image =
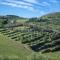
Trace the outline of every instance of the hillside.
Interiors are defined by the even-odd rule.
[[[4,19],[5,18],[9,20],[18,19],[25,19],[25,18],[14,15],[7,15],[3,16],[0,16],[0,19]]]
[[[24,23],[29,19],[22,17],[21,17],[14,15],[6,15],[4,16],[0,16],[0,27],[4,27],[4,25],[9,24],[13,24],[20,23]]]
[[[51,13],[44,15],[40,17],[38,17],[30,18],[29,21],[32,22],[34,21],[39,22],[40,21],[41,22],[54,21],[56,22],[56,20],[59,21],[60,17],[60,12],[54,12],[56,13]]]
[[[27,59],[32,60],[41,60],[39,59],[44,60],[44,59],[47,60],[60,60],[60,13],[58,12],[54,13],[47,14],[38,18],[34,17],[36,18],[30,18],[29,21],[26,17],[25,19],[23,18],[22,20],[24,20],[24,22],[22,21],[21,20],[22,19],[16,19],[17,20],[13,22],[15,23],[11,23],[9,24],[6,19],[5,21],[3,20],[2,26],[0,28],[0,40],[1,38],[0,42],[1,40],[0,47],[2,50],[0,52],[2,53],[0,54],[4,56],[4,54],[8,57],[13,55],[14,56],[12,57],[17,56],[20,58],[17,60],[26,60],[24,59],[29,60]],[[8,23],[9,27],[5,27],[5,25],[7,25]],[[18,22],[17,22],[18,20],[20,21]],[[21,24],[22,22],[22,26]]]
[[[30,51],[24,47],[25,46],[19,43],[20,42],[15,42],[13,39],[9,38],[8,37],[3,35],[3,34],[0,33],[0,59],[5,60],[21,60],[19,59],[24,60],[26,60],[28,55],[32,54],[31,53],[31,51]],[[28,52],[27,53],[27,51],[28,51]]]
[[[52,24],[60,24],[59,21],[60,23],[60,12],[55,12],[57,13],[52,13],[45,15],[39,18],[42,20]]]

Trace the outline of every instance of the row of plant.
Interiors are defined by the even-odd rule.
[[[60,48],[60,47],[55,47],[60,45],[60,33],[56,33],[57,32],[49,33],[49,32],[38,32],[38,31],[34,31],[34,32],[24,32],[25,33],[17,32],[17,31],[11,31],[11,30],[7,30],[5,29],[5,30],[4,29],[0,29],[0,32],[3,33],[4,35],[6,35],[12,39],[14,39],[15,41],[21,41],[21,43],[23,43],[23,44],[27,44],[32,50],[34,50],[34,51],[41,51],[42,50],[43,52],[46,52],[46,51],[53,51],[53,50],[55,51],[55,50],[57,51],[58,50],[58,48]],[[57,49],[57,50],[56,50]]]

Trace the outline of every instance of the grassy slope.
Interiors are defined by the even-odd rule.
[[[40,52],[36,53],[37,52],[33,53],[29,56],[28,57],[29,60],[60,60],[60,52],[55,52],[51,53],[50,51],[50,53],[46,53],[42,54]]]
[[[29,51],[22,46],[24,45],[22,45],[18,42],[16,42],[12,40],[9,38],[8,38],[5,36],[1,34],[0,35],[0,56],[12,57],[12,58],[16,57],[14,58],[18,58],[22,60],[26,60],[24,59],[32,52],[30,51]]]

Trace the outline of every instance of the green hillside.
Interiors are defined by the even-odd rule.
[[[23,46],[25,45],[23,45],[19,42],[15,42],[15,41],[11,39],[6,36],[4,36],[4,35],[0,33],[0,59],[5,60],[26,60],[28,55],[32,54],[31,53],[31,51],[30,51]]]
[[[0,51],[1,59],[6,58],[8,60],[8,59],[12,60],[10,59],[14,60],[12,59],[17,60],[60,60],[60,12],[55,12],[57,13],[53,13],[47,14],[38,18],[37,17],[28,19],[26,18],[21,18],[19,17],[15,20],[14,21],[13,20],[14,19],[10,20],[10,22],[9,24],[7,17],[5,20],[5,18],[1,20],[0,21],[1,21],[0,24],[1,25],[0,30],[0,49],[1,47]],[[14,22],[12,24],[11,22],[12,20]],[[18,16],[13,16],[16,17]]]
[[[48,23],[55,24],[60,24],[59,21],[60,23],[60,12],[55,12],[57,13],[52,13],[45,15],[39,18],[41,19],[48,22]]]
[[[56,22],[60,20],[60,12],[54,12],[56,13],[51,13],[44,15],[40,17],[30,18],[29,21],[31,22],[35,22],[33,21],[40,22],[38,21],[43,22],[51,22],[51,23],[55,21]]]

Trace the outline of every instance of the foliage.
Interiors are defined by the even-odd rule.
[[[22,25],[17,27],[13,27],[13,29],[13,30],[11,29],[12,27],[8,28],[1,28],[0,31],[0,42],[1,40],[0,46],[1,50],[0,51],[1,53],[0,54],[3,55],[7,56],[7,60],[9,57],[10,56],[14,55],[12,56],[16,56],[20,57],[17,59],[28,60],[41,60],[39,59],[44,60],[60,60],[60,56],[59,58],[60,54],[60,13],[58,12],[59,13],[55,12],[57,13],[53,13],[42,16],[38,18],[37,17],[35,18],[30,18],[29,21],[27,21],[29,19],[23,18],[22,18],[15,16],[6,16],[6,17],[10,17],[7,19],[12,19],[12,22],[14,18],[14,22],[16,23],[19,24],[17,23],[21,24],[22,22]],[[3,19],[5,19],[5,17],[2,19],[5,21],[3,22],[4,23],[0,22],[0,25],[1,24],[5,25],[6,24],[7,24],[6,20]],[[26,22],[25,21],[23,22],[22,20],[26,20]],[[10,23],[12,25],[14,25],[14,23],[12,24]],[[16,17],[18,18],[16,19],[15,17]],[[9,22],[8,24],[9,26]],[[1,21],[3,21],[1,20],[0,20]],[[32,55],[29,55],[30,54]],[[16,22],[15,21],[16,20]]]

